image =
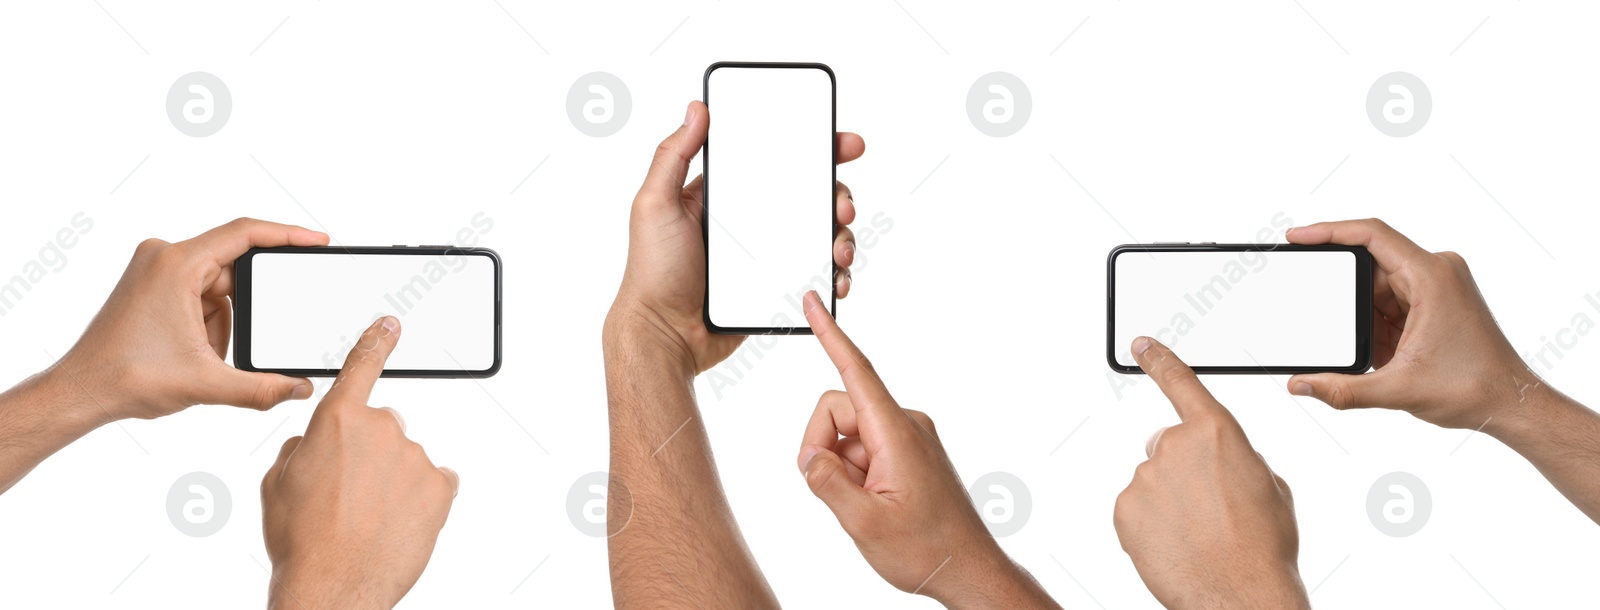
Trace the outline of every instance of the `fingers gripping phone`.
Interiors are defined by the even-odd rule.
[[[1182,244],[1124,245],[1113,248],[1108,257],[1106,358],[1112,369],[1124,373],[1142,373],[1131,353],[1131,342],[1141,334],[1159,340],[1198,373],[1236,373],[1365,372],[1370,365],[1372,327],[1373,260],[1368,250],[1360,246],[1269,244]]]
[[[711,118],[702,156],[704,181],[702,227],[706,249],[705,323],[710,331],[723,334],[810,334],[801,299],[809,289],[822,293],[830,315],[835,315],[833,243],[835,231],[835,79],[830,67],[815,63],[760,63],[718,62],[705,72],[704,96]]]
[[[443,246],[395,247],[293,247],[252,249],[234,262],[234,365],[240,369],[309,377],[336,376],[364,329],[381,316],[392,315],[400,320],[402,339],[386,362],[383,377],[489,377],[501,367],[501,260],[493,249]]]

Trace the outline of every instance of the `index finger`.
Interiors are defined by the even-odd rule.
[[[1170,349],[1151,338],[1142,336],[1135,339],[1132,345],[1132,352],[1141,369],[1157,384],[1172,404],[1180,419],[1186,421],[1198,416],[1219,412],[1226,413],[1226,409],[1218,402],[1201,382],[1191,368],[1178,358]]]
[[[332,387],[319,405],[318,412],[328,405],[342,406],[347,404],[365,407],[369,400],[372,388],[381,375],[387,358],[392,352],[399,339],[400,331],[399,321],[394,316],[384,316],[367,328],[346,357],[345,362]]]
[[[866,357],[841,330],[820,300],[815,291],[808,291],[804,299],[805,315],[815,335],[838,370],[857,412],[867,411],[879,415],[890,414],[890,409],[898,411],[898,407]],[[896,417],[883,417],[879,421],[908,421],[895,412]]]
[[[1381,220],[1375,219],[1323,222],[1291,229],[1286,236],[1290,243],[1301,244],[1336,244],[1366,247],[1373,255],[1374,260],[1385,272],[1393,274],[1409,263],[1429,255],[1429,253]]]
[[[186,242],[194,247],[219,266],[226,267],[252,247],[305,246],[321,246],[329,244],[329,238],[326,234],[297,226],[276,223],[248,218],[240,218],[212,229]]]

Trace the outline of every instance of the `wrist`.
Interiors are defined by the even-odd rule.
[[[659,369],[692,383],[697,371],[692,351],[684,339],[648,308],[625,303],[620,296],[607,315],[602,332],[603,352],[608,370],[623,363],[631,369]]]
[[[336,608],[358,610],[389,610],[395,603],[384,600],[374,592],[362,589],[363,581],[358,578],[345,578],[337,575],[337,570],[307,570],[275,566],[271,574],[268,605],[268,610],[297,610],[303,608]]]
[[[952,554],[944,567],[931,577],[919,592],[932,598],[951,610],[959,610],[1002,607],[1011,608],[1059,608],[1028,572],[1009,558],[993,539],[985,535],[985,539],[968,546],[968,550],[959,550]]]
[[[1293,562],[1275,570],[1265,570],[1255,573],[1256,578],[1251,578],[1234,588],[1234,594],[1222,596],[1223,603],[1205,606],[1217,608],[1272,608],[1277,609],[1310,610],[1308,594]]]
[[[1500,409],[1484,427],[1483,431],[1511,448],[1518,449],[1532,443],[1549,442],[1553,431],[1565,430],[1574,425],[1573,416],[1584,409],[1570,399],[1530,373],[1530,379],[1522,383],[1516,394],[1514,403]]]
[[[77,373],[59,363],[18,384],[17,389],[19,401],[27,416],[49,424],[53,428],[80,436],[122,418],[113,414],[114,404],[107,404],[106,392],[95,390],[90,381],[79,378]]]

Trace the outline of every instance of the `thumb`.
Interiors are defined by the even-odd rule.
[[[267,410],[287,400],[302,400],[311,397],[313,388],[310,380],[268,373],[242,371],[226,365],[219,365],[205,382],[200,402],[204,404],[219,404],[261,410]]]
[[[871,494],[851,479],[840,456],[828,449],[814,445],[803,447],[800,457],[801,468],[811,491],[831,509],[842,526],[849,532],[867,506]]]
[[[1387,371],[1380,371],[1356,375],[1332,373],[1300,374],[1292,376],[1288,382],[1288,390],[1292,395],[1313,397],[1338,410],[1370,408],[1398,408],[1397,393],[1390,388]]]
[[[690,163],[706,140],[708,125],[708,113],[705,105],[697,100],[689,104],[683,125],[658,145],[651,167],[639,194],[639,200],[657,204],[678,204],[681,191],[684,187]]]

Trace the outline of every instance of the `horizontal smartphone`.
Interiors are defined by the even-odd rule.
[[[754,63],[718,62],[705,71],[704,94],[711,118],[703,153],[703,234],[705,239],[707,276],[704,315],[708,330],[722,334],[812,334],[803,314],[802,297],[809,290],[829,293],[823,300],[832,316],[835,312],[833,242],[836,224],[835,195],[835,82],[832,70],[818,63]]]
[[[1186,244],[1120,245],[1110,252],[1107,263],[1107,361],[1112,369],[1124,373],[1142,373],[1131,353],[1132,340],[1143,334],[1161,342],[1198,373],[1238,373],[1365,372],[1370,366],[1372,323],[1373,262],[1370,253],[1360,246],[1272,244]]]
[[[444,246],[394,247],[292,247],[251,249],[234,262],[234,365],[240,369],[306,377],[335,376],[363,331],[381,316],[391,315],[400,319],[402,338],[386,362],[383,377],[489,377],[501,368],[501,260],[493,249]]]

